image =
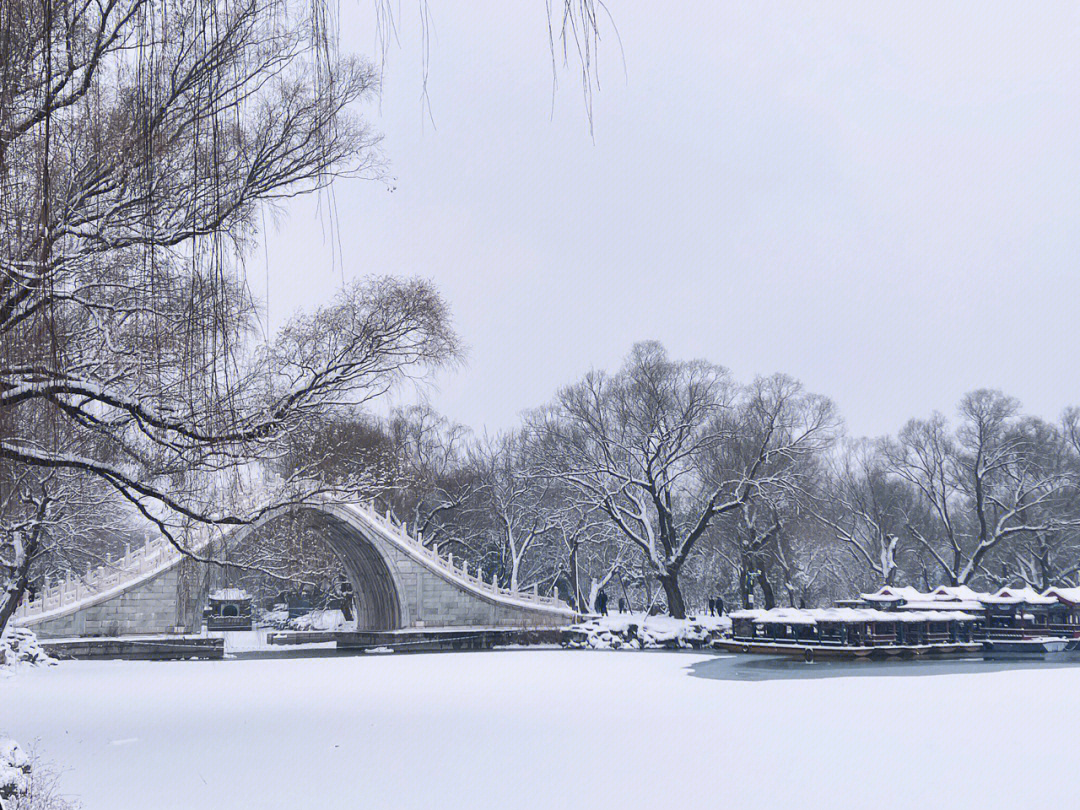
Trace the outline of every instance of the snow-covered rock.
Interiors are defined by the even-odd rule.
[[[56,663],[55,659],[49,656],[39,642],[35,634],[29,629],[14,626],[9,624],[0,637],[0,672],[9,672],[19,665],[52,665]]]
[[[604,617],[597,617],[568,628],[566,646],[573,648],[610,649],[645,649],[702,647],[712,638],[730,630],[731,622],[727,617],[695,616],[680,620],[667,616],[648,616],[644,614],[614,614]]]

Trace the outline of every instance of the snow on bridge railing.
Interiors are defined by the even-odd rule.
[[[493,594],[545,605],[559,606],[563,604],[559,598],[539,595],[536,584],[531,590],[524,591],[500,587],[497,583],[496,574],[492,571],[490,583],[481,578],[468,572],[468,560],[462,560],[461,567],[455,566],[452,553],[445,558],[438,554],[437,543],[434,548],[422,544],[422,535],[414,537],[408,533],[406,521],[398,521],[389,507],[382,514],[377,510],[373,501],[369,501],[365,504],[353,503],[354,507],[363,511],[369,519],[373,520],[409,544],[414,549],[449,573]]]
[[[103,564],[80,577],[73,578],[69,572],[63,580],[53,582],[46,578],[45,586],[31,599],[25,599],[15,612],[16,619],[41,615],[99,595],[175,561],[182,555],[163,535],[149,539],[133,551],[125,544],[125,554],[114,562],[107,556]],[[545,605],[562,605],[558,598],[539,595],[536,585],[528,592],[500,587],[493,571],[490,582],[483,580],[478,568],[475,575],[469,572],[468,560],[462,560],[460,567],[455,564],[452,554],[440,556],[437,543],[426,547],[420,532],[416,537],[409,534],[407,522],[399,521],[388,508],[384,515],[378,512],[373,501],[363,504],[352,501],[350,505],[357,509],[433,565],[479,589],[498,595]]]
[[[133,551],[126,545],[124,554],[114,562],[108,554],[104,563],[80,577],[74,577],[69,573],[61,580],[54,582],[47,577],[44,586],[33,599],[26,599],[15,611],[15,618],[30,617],[50,612],[98,595],[123,584],[178,558],[180,553],[162,536],[150,539]]]

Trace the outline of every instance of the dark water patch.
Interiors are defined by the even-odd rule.
[[[745,681],[789,680],[865,676],[925,676],[959,674],[981,674],[1017,670],[1080,667],[1080,652],[1024,656],[994,657],[975,656],[968,658],[940,659],[841,660],[827,659],[808,662],[789,656],[771,656],[738,653],[730,656],[719,657],[692,665],[689,670],[693,676],[707,679]]]

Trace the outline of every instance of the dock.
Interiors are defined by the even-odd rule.
[[[442,627],[438,628],[415,628],[381,631],[280,631],[269,634],[266,641],[273,645],[293,645],[315,643],[335,642],[337,650],[391,650],[395,652],[412,652],[482,650],[515,645],[561,644],[564,640],[564,629],[555,627],[523,628],[462,627]]]
[[[183,660],[194,659],[219,660],[224,658],[224,638],[172,636],[130,638],[92,637],[50,640],[44,639],[39,642],[49,655],[60,660],[101,660],[112,659],[135,660]]]

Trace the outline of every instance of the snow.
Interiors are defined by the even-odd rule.
[[[288,645],[279,645],[269,644],[268,635],[277,631],[270,628],[257,628],[252,630],[208,631],[204,634],[209,637],[219,637],[225,639],[225,650],[226,654],[270,651],[281,652],[284,648],[292,651],[306,649],[336,649],[336,642],[311,642]]]
[[[898,675],[774,680],[712,680],[690,676],[692,671],[763,659],[687,652],[605,655],[566,650],[189,662],[62,662],[58,667],[29,669],[0,683],[0,719],[6,733],[35,746],[62,774],[61,789],[81,797],[87,810],[241,810],[291,807],[307,810],[462,807],[478,810],[729,807],[744,810],[867,807],[1027,807],[1040,795],[1069,796],[1080,787],[1070,726],[1052,720],[1080,716],[1080,668],[1051,666],[919,676]],[[1037,745],[1002,744],[1002,727],[1010,740],[1039,740]],[[884,727],[887,744],[872,744]],[[933,665],[916,664],[911,671],[925,673]],[[957,733],[935,733],[943,722]],[[872,673],[874,664],[851,668]]]

